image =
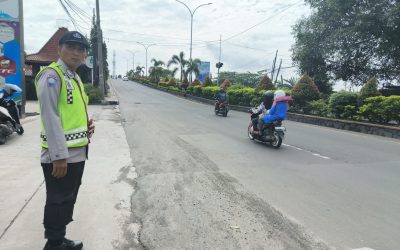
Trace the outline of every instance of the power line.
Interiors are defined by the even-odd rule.
[[[299,1],[293,4],[289,5],[281,11],[271,16],[256,24],[236,34],[231,36],[226,39],[222,40],[224,41],[227,41],[233,38],[245,33],[250,30],[268,21],[273,18],[289,9],[302,2],[304,1]]]
[[[66,13],[70,19],[73,24],[76,30],[77,29],[79,31],[80,31],[77,24],[76,25],[76,21],[72,16],[67,8],[64,4],[62,0],[59,0],[59,1],[63,8]]]
[[[74,9],[86,18],[90,20],[91,18],[91,16],[86,12],[82,9],[80,8],[74,3],[70,0],[63,0],[65,1],[71,5],[73,9]]]

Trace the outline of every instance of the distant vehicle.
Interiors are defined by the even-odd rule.
[[[127,76],[125,76],[121,79],[124,81],[128,81],[129,80]]]

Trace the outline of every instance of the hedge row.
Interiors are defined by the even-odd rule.
[[[363,121],[366,120],[377,123],[383,123],[396,122],[400,124],[400,96],[391,96],[387,97],[381,96],[367,98],[361,102],[357,93],[341,91],[331,95],[328,100],[319,99],[306,103],[300,110],[296,110],[297,106],[292,106],[290,112],[301,112],[307,114],[311,114],[324,117],[333,117],[337,118],[359,120]],[[227,91],[230,105],[249,106],[255,106],[260,104],[265,90],[259,90],[252,88],[240,88],[234,84]],[[213,99],[220,88],[217,86],[202,87],[204,86],[189,86],[186,90],[178,87],[177,83],[165,82],[159,82],[161,83],[152,85],[176,91],[180,91],[183,93],[208,99]],[[291,90],[284,89],[288,96]],[[150,84],[150,81],[143,80],[144,83]]]
[[[392,122],[396,122],[400,125],[400,96],[388,96],[390,97],[380,96],[366,98],[361,104],[356,93],[346,92],[337,92],[339,93],[332,94],[328,102],[320,100],[309,102],[308,109],[303,109],[311,114],[326,117],[331,117],[358,120],[367,120],[371,122],[385,124]]]

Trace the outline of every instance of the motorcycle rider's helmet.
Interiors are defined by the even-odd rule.
[[[274,93],[271,91],[267,91],[263,96],[263,102],[264,106],[266,109],[270,109],[273,103],[274,97]]]
[[[277,90],[277,92],[276,90],[274,94],[276,99],[277,98],[278,98],[286,96],[286,93],[282,90]]]

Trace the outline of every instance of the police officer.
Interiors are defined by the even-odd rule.
[[[59,41],[58,52],[60,58],[57,62],[50,65],[39,72],[35,80],[36,89],[40,107],[41,121],[41,163],[45,179],[47,196],[44,211],[44,223],[46,243],[44,249],[49,250],[82,249],[83,245],[82,241],[75,241],[65,238],[67,224],[72,221],[73,212],[88,152],[88,143],[94,131],[94,120],[89,119],[87,110],[88,98],[84,91],[82,83],[76,71],[79,66],[84,63],[90,45],[84,36],[75,30],[64,34]]]

